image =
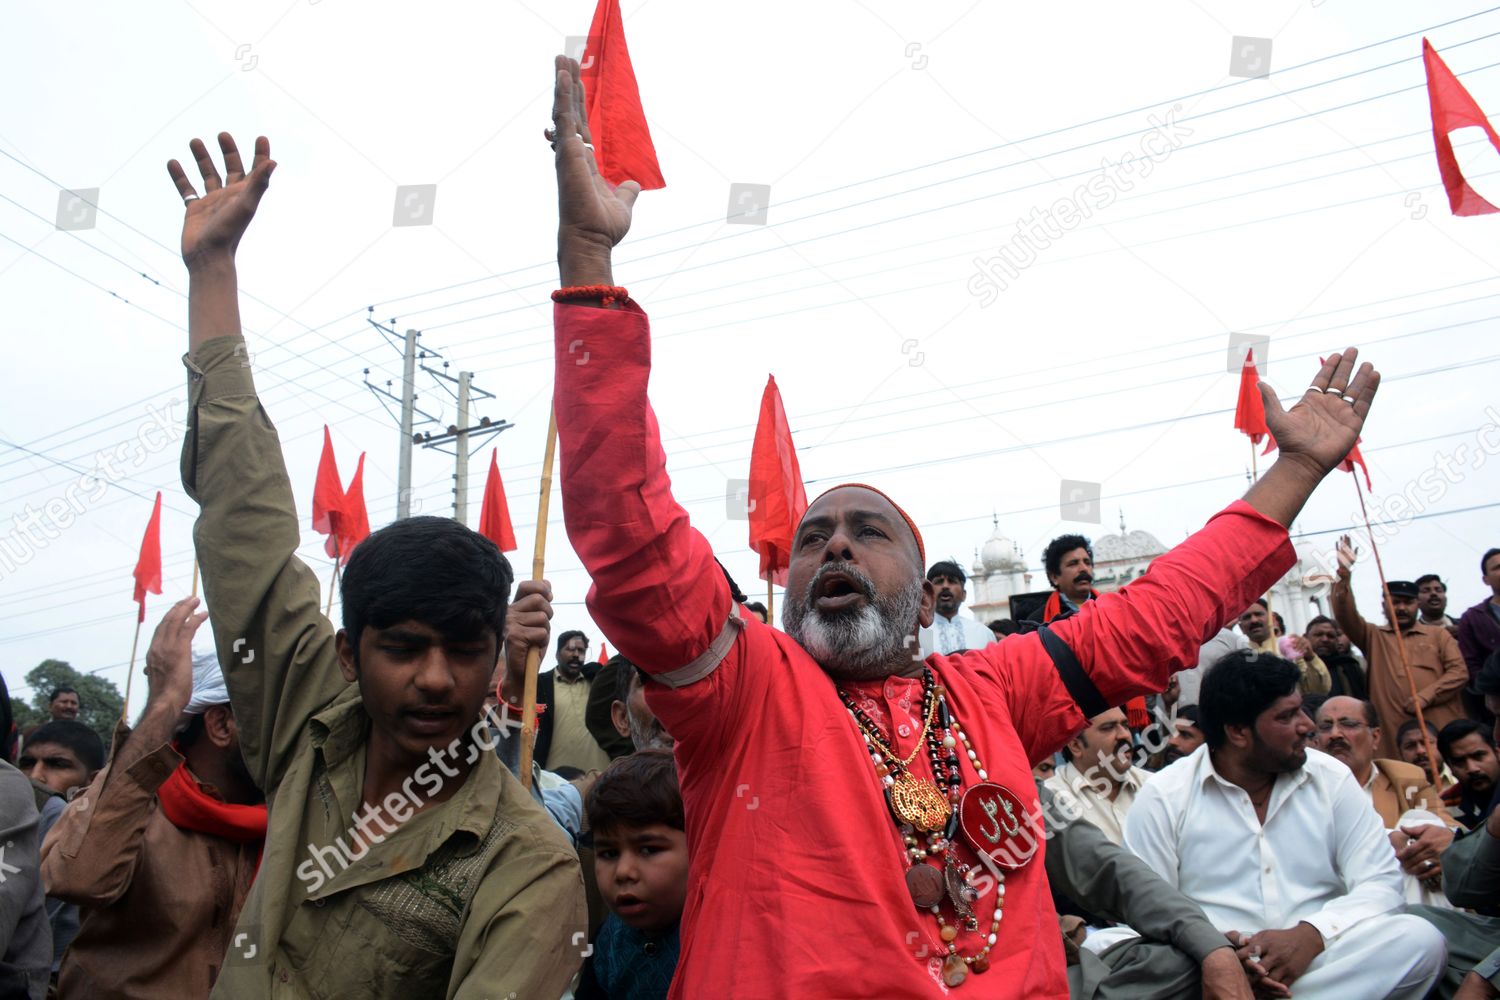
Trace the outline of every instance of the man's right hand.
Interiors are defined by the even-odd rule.
[[[189,270],[233,261],[234,254],[267,188],[276,164],[270,157],[268,138],[257,137],[251,172],[245,173],[236,144],[228,133],[220,133],[218,139],[227,175],[221,178],[204,143],[195,137],[189,144],[205,188],[200,198],[180,163],[174,159],[168,162],[168,171],[186,208],[181,241],[182,256]]]
[[[507,611],[504,644],[504,673],[499,697],[514,707],[520,707],[523,701],[527,653],[532,649],[542,651],[547,648],[550,638],[550,620],[553,615],[551,600],[552,593],[549,581],[526,580],[519,583],[514,598]]]
[[[175,722],[191,699],[193,687],[191,639],[208,616],[207,612],[194,612],[201,602],[195,596],[177,602],[170,608],[157,627],[147,650],[145,672],[148,679],[147,713],[154,709]]]
[[[1337,574],[1340,579],[1346,581],[1350,578],[1353,566],[1357,558],[1358,552],[1353,543],[1351,536],[1346,534],[1340,537],[1337,546],[1337,559],[1338,565]]]
[[[611,252],[630,230],[632,207],[641,188],[637,182],[628,180],[617,188],[600,175],[592,149],[578,61],[559,55],[555,61],[554,128],[545,134],[554,147],[559,201],[559,225],[558,248],[561,281],[564,286],[612,285]]]

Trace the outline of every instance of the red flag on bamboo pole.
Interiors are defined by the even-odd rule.
[[[1360,438],[1357,438],[1349,453],[1339,465],[1338,470],[1353,473],[1356,464],[1363,471],[1367,489],[1373,489],[1368,469],[1359,448]]]
[[[335,529],[334,521],[344,502],[344,493],[337,468],[335,455],[328,426],[324,426],[324,441],[314,488],[312,526],[317,532],[332,536]]]
[[[1259,390],[1259,376],[1251,348],[1247,353],[1242,369],[1234,421],[1234,427],[1248,436],[1253,444],[1260,444],[1263,439],[1270,436],[1266,420],[1263,400]]]
[[[486,482],[479,523],[479,533],[493,541],[502,552],[514,551],[518,548],[508,510],[508,505],[497,461],[497,449],[492,449],[492,459]]]
[[[585,52],[580,64],[580,78],[584,85],[586,109],[598,167],[601,175],[614,186],[633,179],[644,190],[664,188],[664,184],[641,101],[626,42],[619,0],[599,0],[588,34]]]
[[[145,598],[147,593],[162,594],[162,563],[160,539],[160,524],[162,495],[159,490],[156,494],[153,510],[143,538],[136,566],[133,572],[134,582],[134,600],[139,604],[138,624],[145,621]]]
[[[781,398],[774,377],[768,377],[753,443],[749,477],[748,510],[750,547],[760,554],[760,578],[785,586],[794,531],[809,505]]]
[[[1439,170],[1454,216],[1467,216],[1492,213],[1500,210],[1476,192],[1465,179],[1454,154],[1450,133],[1460,128],[1477,127],[1484,131],[1493,147],[1500,153],[1500,136],[1478,104],[1454,75],[1428,41],[1423,38],[1423,55],[1427,79],[1434,139]]]
[[[356,471],[347,489],[343,494],[339,509],[329,512],[329,519],[332,529],[325,543],[325,550],[330,557],[337,555],[341,564],[347,563],[355,547],[370,534],[368,514],[363,492],[363,471],[366,454],[361,452]],[[337,478],[335,469],[335,483]]]

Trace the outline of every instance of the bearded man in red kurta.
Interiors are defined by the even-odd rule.
[[[784,610],[785,633],[768,626],[736,605],[708,544],[673,498],[648,390],[650,339],[647,315],[612,282],[611,251],[628,231],[637,185],[612,186],[599,176],[590,147],[575,63],[558,58],[554,111],[561,283],[554,315],[562,502],[569,539],[593,578],[587,606],[611,644],[655,678],[646,700],[675,739],[691,861],[674,998],[840,997],[1067,998],[1063,957],[1042,860],[1041,818],[1029,769],[1085,726],[1087,718],[1134,695],[1162,690],[1173,672],[1195,665],[1200,645],[1294,564],[1286,529],[1318,483],[1350,451],[1380,380],[1367,363],[1354,375],[1355,350],[1332,355],[1290,412],[1266,392],[1267,418],[1280,446],[1279,459],[1251,489],[1134,582],[1049,628],[965,653],[917,658],[915,633],[935,612],[919,531],[896,504],[868,486],[835,487],[813,502],[795,533]],[[1206,996],[1250,996],[1238,961],[1228,944],[1204,964]]]

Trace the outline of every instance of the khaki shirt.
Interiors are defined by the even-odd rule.
[[[116,726],[109,765],[70,803],[49,832],[42,851],[42,872],[49,896],[80,906],[82,924],[61,962],[59,992],[61,996],[201,1000],[208,997],[231,942],[231,934],[251,884],[261,846],[260,842],[239,843],[175,826],[160,809],[157,791],[184,760],[170,745],[161,744],[120,772],[114,763],[133,733],[122,723]]]
[[[584,772],[601,771],[609,765],[610,758],[586,726],[586,711],[591,688],[590,682],[581,676],[574,682],[565,681],[560,674],[554,673],[553,702],[549,716],[553,731],[547,764],[551,771],[563,766],[571,766]]]
[[[1330,592],[1330,602],[1337,624],[1366,656],[1370,702],[1374,703],[1381,727],[1381,741],[1376,754],[1382,758],[1400,760],[1395,735],[1403,721],[1416,716],[1411,694],[1414,686],[1422,705],[1424,720],[1440,730],[1448,723],[1466,715],[1459,693],[1468,683],[1468,671],[1457,643],[1444,627],[1416,625],[1398,638],[1392,625],[1377,626],[1365,620],[1359,612],[1347,581],[1337,581]],[[1403,663],[1403,645],[1405,664],[1410,670],[1409,681]]]
[[[255,393],[242,337],[208,341],[184,361],[191,372],[190,414],[182,461],[183,486],[202,508],[194,535],[218,654],[228,684],[246,764],[268,797],[269,825],[265,854],[213,992],[214,998],[394,998],[551,998],[561,996],[581,961],[586,917],[578,859],[563,834],[492,753],[470,745],[474,767],[452,798],[419,812],[371,845],[356,844],[349,830],[360,803],[369,723],[358,690],[338,672],[333,626],[321,613],[319,580],[295,554],[300,535],[295,503],[276,434]]]

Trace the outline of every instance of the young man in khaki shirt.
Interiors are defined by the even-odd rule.
[[[182,462],[184,487],[202,508],[194,535],[214,632],[250,773],[265,791],[271,815],[265,853],[213,993],[214,998],[547,998],[561,996],[582,959],[585,911],[578,858],[562,833],[493,754],[483,706],[506,627],[511,568],[492,542],[449,519],[419,518],[396,522],[358,543],[343,578],[343,629],[321,615],[319,580],[294,554],[300,540],[295,504],[276,433],[255,392],[239,324],[234,253],[276,168],[261,137],[248,173],[230,136],[219,135],[226,175],[222,180],[203,142],[191,143],[204,186],[201,198],[176,160],[168,168],[186,207],[181,249],[189,274],[191,406]],[[519,589],[506,656],[514,657],[546,630],[523,628],[546,587]]]

